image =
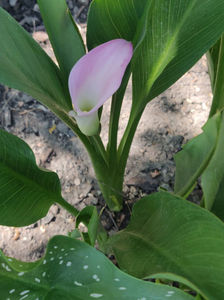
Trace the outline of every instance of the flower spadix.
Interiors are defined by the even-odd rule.
[[[69,78],[69,89],[74,110],[70,114],[75,118],[80,129],[84,134],[90,136],[98,133],[99,127],[98,109],[103,105],[105,101],[113,95],[120,86],[124,73],[131,59],[133,52],[132,43],[122,39],[116,39],[105,43],[95,48],[85,55],[75,64],[70,73]]]

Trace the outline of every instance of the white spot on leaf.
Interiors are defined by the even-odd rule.
[[[6,265],[5,267],[6,271],[11,272],[11,269]]]
[[[98,282],[100,281],[100,280],[97,274],[95,274],[91,277]]]
[[[22,300],[28,297],[28,295],[29,294],[25,295],[18,300]]]
[[[15,289],[11,289],[9,292],[9,294],[11,294],[15,292]]]
[[[21,296],[26,294],[30,292],[30,290],[25,290],[20,293]]]
[[[66,264],[67,267],[70,267],[72,264],[71,260],[70,262],[69,260]]]
[[[104,295],[96,293],[92,293],[91,292],[90,297],[95,298],[99,298],[103,296]]]
[[[80,283],[76,281],[74,281],[74,284],[78,286],[82,286],[82,283]]]
[[[23,276],[24,274],[24,272],[20,272],[19,271],[18,276]]]
[[[84,265],[83,268],[85,270],[89,269],[88,268],[88,265]]]

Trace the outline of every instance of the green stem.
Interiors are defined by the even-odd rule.
[[[71,117],[69,116],[67,112],[60,110],[62,111],[60,111],[56,113],[59,118],[77,135],[78,136],[85,147],[87,149],[88,153],[91,153],[93,151],[93,147],[90,142],[87,136],[84,135],[80,130],[77,125],[75,120]]]
[[[130,65],[129,65],[126,71],[121,85],[117,92],[113,95],[112,99],[110,115],[109,132],[107,149],[109,160],[109,164],[112,168],[113,167],[115,162],[117,159],[117,139],[119,122],[120,114],[121,109],[124,96],[131,72],[131,68]]]
[[[57,203],[59,204],[65,209],[69,212],[76,217],[78,217],[76,216],[80,213],[79,212],[76,208],[71,205],[61,197],[62,198],[58,200]]]
[[[212,117],[217,111],[222,109],[224,106],[224,35],[222,35],[220,42],[219,50],[218,61],[216,72],[216,74],[214,74],[215,78],[214,86],[213,91],[213,99],[209,117]]]
[[[94,135],[96,136],[89,137],[89,138],[93,144],[97,153],[98,153],[99,156],[100,154],[103,159],[105,164],[108,165],[108,156],[103,143],[99,135]]]
[[[124,174],[125,169],[128,157],[133,139],[139,122],[144,111],[145,106],[139,110],[136,107],[132,109],[127,126],[119,146],[118,151],[118,155],[119,161],[118,159],[118,164],[120,167],[121,173]]]
[[[80,139],[84,145],[88,153],[95,171],[96,177],[101,190],[105,200],[109,207],[113,210],[119,210],[121,206],[117,202],[114,196],[114,192],[111,191],[111,187],[113,187],[113,183],[110,180],[110,173],[108,167],[108,163],[107,154],[101,139],[100,136],[87,137],[80,131],[75,122],[71,117],[65,113],[59,117],[67,124]]]
[[[124,174],[128,156],[133,139],[136,129],[144,109],[137,114],[133,119],[133,114],[130,115],[129,121],[124,134],[118,150],[118,154],[119,154],[109,166],[108,170],[104,169],[101,175],[102,181],[98,176],[98,181],[105,199],[107,199],[107,203],[110,209],[114,211],[120,211],[122,207],[123,197],[122,190],[123,186]],[[116,154],[117,156],[117,151]]]

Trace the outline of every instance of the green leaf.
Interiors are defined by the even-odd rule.
[[[220,36],[224,30],[224,2],[221,0],[205,0],[201,6],[201,0],[191,0],[187,1],[183,0],[156,0],[146,1],[132,0],[134,1],[125,0],[121,1],[117,0],[112,1],[106,0],[94,0],[91,5],[88,18],[87,35],[87,44],[89,49],[109,40],[117,38],[122,38],[133,41],[136,45],[142,38],[142,42],[136,51],[133,61],[133,90],[135,102],[143,102],[142,106],[162,92],[170,86],[188,70],[216,41]]]
[[[86,242],[92,246],[94,246],[97,239],[98,243],[99,249],[105,252],[104,245],[106,243],[107,239],[107,234],[100,221],[97,210],[95,206],[87,206],[78,213],[76,220],[76,228],[78,228],[79,224],[82,223],[87,226],[88,232],[85,232],[81,233],[84,240]]]
[[[92,206],[86,206],[78,215],[76,221],[76,228],[78,228],[78,227],[81,222],[87,226],[88,230],[88,232],[87,233],[83,233],[84,240],[91,245],[94,246],[96,240],[99,223],[99,219],[96,207]]]
[[[147,102],[155,97],[168,88],[190,68],[194,65],[199,58],[211,47],[220,36],[224,30],[224,4],[223,0],[209,0],[203,1],[203,6],[200,0],[166,0],[153,0],[149,4],[149,9],[146,16],[148,24],[144,39],[141,44],[137,49],[133,61],[133,93],[134,101],[138,103],[143,101],[141,109]]]
[[[56,173],[38,168],[36,164],[34,154],[27,144],[17,137],[0,129],[0,212],[0,224],[8,226],[23,226],[31,224],[35,222],[46,215],[51,205],[55,202],[57,202],[63,206],[66,207],[65,200],[61,196],[61,190],[59,178]],[[74,215],[77,211],[73,207]]]
[[[193,188],[197,180],[201,175],[208,165],[214,153],[215,148],[218,137],[221,119],[221,115],[217,113],[213,118],[209,119],[203,128],[203,133],[189,141],[188,143],[183,146],[183,150],[177,153],[174,157],[176,165],[176,171],[174,191],[176,195],[177,194],[181,196],[186,197]]]
[[[201,183],[204,195],[204,202],[207,209],[211,210],[224,221],[224,197],[223,199],[224,191],[224,162],[223,158],[224,140],[224,114],[222,111],[220,123],[218,139],[217,139],[214,152],[211,158],[207,167],[203,173],[201,179]]]
[[[59,64],[60,68],[64,75],[66,80],[73,66],[85,53],[85,49],[84,44],[78,29],[72,17],[68,7],[65,0],[37,0],[39,5],[41,14],[53,48],[56,57]]]
[[[0,53],[0,82],[4,84],[27,93],[39,100],[53,111],[57,113],[64,109],[68,111],[72,109],[70,97],[64,95],[67,95],[63,88],[60,71],[54,63],[42,49],[22,27],[5,11],[0,7],[0,38],[1,42]]]
[[[222,110],[224,107],[224,34],[223,34],[220,39],[209,52],[208,56],[207,54],[209,65],[210,75],[213,92],[213,98],[212,105],[210,113],[210,116],[214,115],[216,112]]]
[[[49,242],[46,255],[43,259],[35,263],[22,263],[13,259],[5,257],[2,253],[0,257],[0,271],[1,293],[2,299],[33,299],[37,299],[41,300],[48,299],[55,300],[59,299],[68,300],[83,300],[92,299],[119,300],[123,299],[136,300],[156,300],[163,300],[167,297],[177,300],[193,300],[193,297],[175,288],[163,285],[139,280],[124,273],[116,267],[100,252],[83,242],[63,236],[56,236]]]
[[[208,65],[208,69],[211,82],[212,89],[213,91],[214,87],[216,79],[218,63],[219,60],[220,46],[221,39],[219,39],[209,50],[206,54]]]
[[[224,162],[223,158],[224,138],[224,112],[218,113],[208,120],[203,129],[204,132],[187,143],[180,152],[175,155],[176,169],[175,186],[174,190],[176,194],[186,197],[191,191],[196,183],[198,178],[201,176],[201,183],[204,195],[204,201],[205,207],[213,212],[222,219],[224,219],[224,202],[223,198],[224,192]]]
[[[224,224],[212,214],[206,210],[194,204],[175,196],[165,192],[159,192],[151,195],[140,200],[134,207],[132,217],[128,227],[111,238],[110,244],[114,252],[119,265],[124,270],[132,275],[142,278],[151,277],[161,277],[173,280],[177,279],[185,284],[188,282],[191,288],[197,290],[206,300],[217,300],[223,298],[224,283],[222,279],[224,278]]]
[[[147,2],[147,0],[131,0],[112,0],[94,0],[91,4],[89,11],[87,27],[87,45],[89,50],[101,44],[110,40],[118,38],[122,38],[131,41],[134,39],[139,21],[144,11]]]

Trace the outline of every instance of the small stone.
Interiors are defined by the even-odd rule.
[[[20,230],[17,228],[15,228],[15,230],[13,238],[15,241],[19,239],[20,237]]]
[[[160,175],[160,173],[156,168],[154,171],[150,172],[151,177],[154,178],[155,178]]]
[[[78,0],[79,3],[86,6],[87,4],[88,6],[89,1],[90,0]]]
[[[46,32],[42,31],[37,31],[32,34],[33,37],[36,41],[41,43],[42,41],[42,43],[47,41],[48,40],[48,36]]]
[[[16,5],[17,1],[18,0],[9,0],[9,3],[11,7],[14,7]]]
[[[33,11],[38,12],[40,12],[39,7],[38,3],[37,5],[36,3],[33,8]]]
[[[84,200],[86,205],[97,205],[98,201],[98,199],[94,197],[91,193],[89,193],[87,198]]]
[[[80,179],[78,178],[76,178],[74,182],[76,186],[79,186],[80,184]]]
[[[42,224],[40,227],[40,231],[43,233],[45,233],[46,230],[44,226]]]

